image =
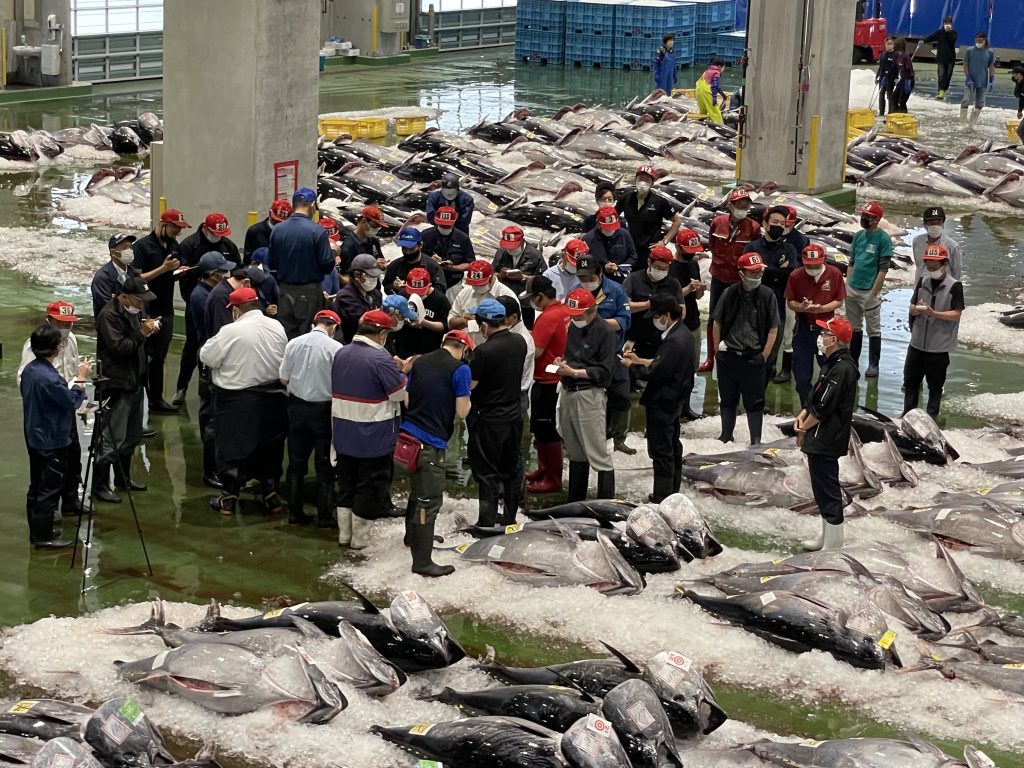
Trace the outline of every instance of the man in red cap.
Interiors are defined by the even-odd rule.
[[[277,199],[271,205],[267,217],[248,227],[245,235],[243,251],[245,264],[250,264],[253,254],[258,248],[265,247],[269,248],[270,237],[274,226],[290,217],[293,211],[291,204],[286,199]]]
[[[669,274],[670,268],[673,258],[672,252],[666,246],[656,245],[650,249],[647,270],[632,272],[622,285],[629,300],[629,307],[632,319],[626,338],[634,342],[634,350],[639,357],[653,359],[661,342],[662,332],[655,328],[651,311],[651,298],[656,295],[667,295],[676,299],[681,307],[685,300],[679,282]]]
[[[577,259],[580,254],[589,254],[589,247],[585,241],[575,238],[569,240],[565,245],[557,263],[544,271],[543,275],[549,279],[555,288],[557,300],[562,301],[573,290],[579,286],[579,281],[577,275]]]
[[[342,275],[347,275],[351,270],[352,261],[359,255],[369,255],[377,261],[380,269],[384,269],[379,232],[385,225],[382,212],[377,206],[366,206],[362,210],[357,220],[355,229],[344,238],[340,251],[340,262],[337,266]]]
[[[847,294],[842,273],[837,267],[825,263],[825,249],[817,244],[810,244],[803,250],[802,259],[803,266],[793,271],[788,280],[785,292],[785,299],[790,310],[795,313],[795,328],[793,337],[792,370],[799,402],[803,407],[811,390],[811,383],[817,350],[816,346],[820,328],[817,324],[818,320],[828,321],[842,305]]]
[[[483,301],[501,296],[510,296],[518,302],[518,296],[497,280],[490,263],[479,259],[471,263],[464,282],[464,286],[457,295],[448,316],[448,326],[452,329],[467,329],[476,344],[482,344],[485,339],[481,333],[472,310]]]
[[[880,315],[881,295],[886,275],[891,263],[893,249],[891,237],[879,226],[884,214],[882,206],[876,202],[869,202],[859,208],[861,229],[853,236],[850,261],[846,277],[847,297],[845,303],[846,317],[854,330],[849,352],[854,362],[859,366],[862,346],[862,327],[866,321],[869,344],[869,363],[864,377],[873,378],[878,376],[882,341]]]
[[[451,305],[444,292],[435,288],[426,269],[414,267],[406,276],[404,291],[408,298],[410,306],[415,308],[417,320],[406,323],[404,327],[394,335],[396,354],[403,359],[432,352],[439,348],[444,334],[448,331],[447,320]]]
[[[927,273],[917,281],[910,303],[909,314],[911,337],[905,361],[903,389],[904,393],[904,413],[918,406],[922,382],[927,380],[928,390],[927,412],[934,418],[938,417],[943,389],[949,362],[949,353],[956,347],[960,318],[965,305],[963,286],[949,271],[949,253],[944,246],[935,244],[926,246],[923,258]]]
[[[658,243],[665,244],[671,243],[681,224],[681,219],[665,198],[652,193],[652,185],[657,175],[657,171],[652,166],[644,165],[637,169],[635,179],[635,191],[627,193],[618,199],[616,208],[625,218],[637,255],[635,269],[646,268],[648,252],[651,246]],[[662,236],[665,220],[671,221],[668,231]]]
[[[340,263],[340,256],[341,236],[337,221],[328,217],[321,217],[318,223],[328,233],[329,245],[334,256],[336,265]],[[336,267],[323,276],[321,284],[325,304],[330,305],[334,300],[341,287],[340,276]]]
[[[526,242],[523,230],[517,225],[510,225],[502,230],[500,243],[492,262],[493,271],[497,274],[499,281],[518,296],[526,290],[531,279],[542,274],[547,267],[540,250],[535,246]],[[532,327],[534,316],[532,310],[523,307],[523,320],[527,327]]]
[[[434,289],[447,290],[449,302],[453,300],[462,286],[462,280],[471,263],[476,259],[473,243],[468,234],[455,226],[458,218],[456,210],[452,206],[444,205],[436,210],[433,226],[422,231],[422,253],[443,269],[444,283],[436,285]]]
[[[352,341],[336,353],[332,369],[332,442],[337,458],[338,495],[337,512],[340,545],[358,549],[368,547],[371,522],[386,511],[394,463],[393,457],[401,416],[401,406],[407,399],[405,374],[384,347],[394,321],[386,311],[375,309],[362,314]]]
[[[474,345],[466,331],[454,330],[444,334],[441,346],[415,359],[409,374],[408,405],[399,431],[420,444],[416,469],[410,473],[410,490],[405,523],[405,542],[412,554],[412,572],[427,577],[440,577],[454,572],[454,566],[435,564],[432,559],[436,518],[442,506],[445,483],[445,452],[454,433],[455,419],[466,419],[471,409],[471,372],[466,360]]]
[[[192,292],[202,277],[197,268],[200,258],[208,252],[219,252],[228,261],[237,265],[242,262],[238,247],[230,240],[231,230],[223,213],[213,212],[208,215],[196,231],[181,241],[179,249],[179,260],[182,266],[190,268],[188,272],[182,272],[179,276],[179,290],[186,307]],[[192,376],[196,368],[199,343],[197,331],[186,312],[185,330],[186,334],[179,364],[179,371],[172,405],[180,407],[185,401]]]
[[[146,386],[149,412],[160,414],[177,412],[178,408],[164,400],[164,365],[173,334],[173,291],[174,273],[180,268],[178,236],[186,228],[190,226],[180,211],[168,208],[161,216],[153,231],[133,244],[133,266],[154,297],[145,308],[147,315],[160,320],[159,328],[145,340],[148,365]]]
[[[311,519],[303,512],[304,482],[311,454],[315,455],[314,462],[317,484],[316,504],[318,528],[334,527],[334,470],[331,464],[331,410],[332,396],[331,379],[334,356],[342,346],[333,336],[341,318],[331,310],[321,310],[314,317],[311,331],[288,341],[280,367],[280,381],[288,389],[288,504],[290,524],[307,524]]]
[[[700,360],[700,344],[697,339],[701,323],[698,300],[703,297],[707,287],[703,280],[698,260],[705,251],[699,235],[694,231],[684,227],[677,232],[675,239],[675,254],[668,273],[680,283],[684,299],[684,308],[683,325],[689,329],[694,336],[694,368],[698,367]],[[684,418],[700,417],[690,411],[689,415],[684,411]]]
[[[798,442],[807,458],[812,493],[822,519],[821,533],[817,538],[802,542],[809,551],[839,549],[843,546],[844,500],[839,475],[839,459],[847,455],[859,375],[848,349],[853,330],[845,318],[836,316],[826,320],[820,318],[815,321],[821,332],[817,341],[818,351],[825,361],[811,396],[795,422]]]
[[[595,228],[583,235],[583,239],[587,244],[591,253],[602,266],[607,276],[620,283],[634,270],[639,271],[636,247],[628,232],[622,227],[618,212],[613,205],[605,205],[597,211]]]
[[[710,271],[711,275],[709,317],[714,315],[717,303],[727,288],[740,282],[738,262],[748,244],[760,236],[760,225],[748,215],[751,203],[750,192],[744,188],[736,188],[729,194],[726,207],[728,212],[713,218],[709,231],[710,252],[712,261]],[[713,325],[709,322],[707,332],[707,354],[697,371],[706,372],[713,370],[717,352],[713,339]]]
[[[232,292],[227,300],[235,319],[204,344],[199,353],[200,359],[209,370],[214,391],[217,474],[223,487],[220,497],[210,500],[211,507],[223,515],[234,515],[245,477],[260,482],[263,503],[268,512],[281,513],[283,505],[278,491],[282,470],[284,444],[287,433],[287,401],[280,380],[281,364],[288,339],[281,324],[262,313],[255,289],[243,287]]]
[[[558,422],[569,461],[568,502],[586,499],[591,466],[597,470],[597,497],[606,499],[615,497],[615,474],[606,434],[607,387],[611,384],[613,367],[618,366],[616,332],[598,316],[596,299],[590,291],[578,287],[567,296],[565,306],[571,320],[567,336],[565,354],[552,362],[561,378],[562,391],[558,401]]]
[[[724,290],[712,314],[712,343],[716,353],[722,431],[719,439],[725,443],[732,442],[740,397],[745,409],[751,445],[759,445],[761,438],[765,393],[766,362],[770,355],[779,329],[779,317],[774,292],[762,284],[764,265],[759,254],[743,253],[737,263],[740,281]]]

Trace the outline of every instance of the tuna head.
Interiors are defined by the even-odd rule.
[[[727,716],[718,704],[712,691],[704,679],[696,662],[682,654],[672,651],[663,651],[652,658],[645,667],[642,678],[656,693],[670,721],[673,731],[678,738],[686,738],[700,733],[707,734],[713,732],[727,720]]]
[[[31,765],[36,768],[49,768],[54,765],[63,768],[103,768],[102,764],[97,760],[92,751],[88,746],[69,737],[61,737],[48,741],[36,755]]]
[[[103,703],[85,725],[85,740],[108,766],[114,768],[162,765],[173,762],[173,757],[167,752],[161,734],[132,698],[116,698]]]
[[[599,533],[596,538],[603,550],[608,562],[618,579],[618,586],[611,585],[607,588],[599,588],[603,594],[624,594],[629,595],[638,594],[646,587],[646,583],[642,575],[628,563],[612,542],[605,536]]]
[[[927,459],[936,464],[938,457],[942,457],[942,462],[959,458],[959,454],[949,444],[939,427],[927,412],[920,408],[916,408],[904,414],[899,423],[899,432],[908,438],[919,443],[932,454],[934,458]]]
[[[602,713],[612,724],[631,760],[633,768],[682,768],[683,764],[677,750],[671,724],[656,692],[644,680],[632,679],[619,684],[603,698]]]
[[[667,570],[678,570],[680,565],[675,543],[675,534],[665,521],[653,507],[645,505],[633,509],[626,521],[626,532],[628,537],[632,538],[651,553],[651,557]]]
[[[465,652],[451,635],[448,629],[429,604],[414,591],[400,593],[391,603],[390,615],[392,623],[402,638],[413,647],[418,656],[425,656],[424,668],[443,668],[455,663],[465,657]]]
[[[723,547],[716,539],[708,526],[690,499],[680,492],[667,497],[659,504],[658,511],[677,537],[681,555],[686,559],[688,555],[694,558],[702,559],[715,556],[723,551]]]
[[[572,768],[618,768],[631,765],[630,760],[611,723],[607,720],[596,715],[591,714],[580,719],[569,728],[561,739],[560,747],[562,754]]]

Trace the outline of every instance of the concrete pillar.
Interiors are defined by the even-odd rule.
[[[850,51],[854,28],[854,4],[832,0],[750,0],[749,53],[745,92],[747,109],[741,172],[742,180],[754,182],[775,181],[785,190],[818,193],[842,187],[845,168],[846,126],[851,63]],[[820,116],[820,131],[816,146],[812,146],[812,116]],[[808,40],[801,73],[800,60],[804,40]]]
[[[290,198],[295,187],[316,187],[316,144],[319,103],[318,59],[321,3],[285,0],[175,0],[164,5],[164,102],[165,142],[154,153],[160,155],[154,174],[154,211],[158,197],[166,196],[169,207],[180,209],[195,228],[209,211],[221,211],[228,217],[234,241],[241,247],[247,223],[247,211],[257,211],[262,218],[275,197]]]

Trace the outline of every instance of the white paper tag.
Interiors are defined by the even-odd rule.
[[[944,520],[953,510],[949,508],[943,508],[938,511],[935,515],[935,521]]]
[[[73,768],[75,761],[74,756],[63,754],[54,755],[50,763],[50,768]]]
[[[681,654],[673,652],[669,652],[667,655],[667,659],[666,663],[670,664],[686,672],[690,670],[693,663],[691,659]]]
[[[101,729],[104,734],[115,744],[120,745],[130,736],[132,731],[130,727],[115,715],[110,715],[105,721]]]
[[[648,517],[640,517],[642,518],[635,519],[630,523],[629,528],[638,538],[650,530],[653,524]]]
[[[594,714],[591,714],[587,716],[586,728],[606,738],[612,733],[612,727],[610,722]]]
[[[420,620],[430,617],[430,608],[415,591],[407,591],[402,593],[404,598],[409,606],[409,617],[413,620]]]
[[[654,675],[663,682],[670,688],[674,689],[683,681],[684,675],[681,669],[666,663],[661,666]]]
[[[763,606],[766,606],[771,603],[775,601],[776,597],[774,592],[765,592],[760,596],[760,600]]]
[[[505,551],[505,547],[501,545],[495,545],[491,547],[488,553],[488,557],[497,559],[501,557]]]
[[[553,364],[549,364],[545,367],[545,371],[550,374],[559,374],[559,367]]]
[[[636,725],[641,730],[645,729],[655,722],[655,719],[650,712],[642,702],[637,702],[627,709],[627,713],[630,718]]]
[[[164,661],[168,655],[169,651],[165,651],[155,656],[152,663],[151,670],[154,670],[161,666]]]

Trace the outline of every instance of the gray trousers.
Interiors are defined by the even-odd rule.
[[[284,284],[280,286],[280,294],[277,318],[284,328],[289,340],[308,331],[315,313],[324,307],[323,291],[320,283],[311,283],[307,284]]]
[[[566,455],[569,461],[586,462],[596,471],[613,471],[614,467],[606,436],[606,412],[607,392],[601,388],[595,387],[576,391],[563,388],[559,395],[557,415],[557,428],[564,441]]]
[[[96,465],[117,466],[119,462],[126,475],[130,474],[129,470],[134,451],[141,441],[143,425],[143,389],[140,385],[138,390],[131,392],[120,391],[110,392],[102,392],[96,396],[98,400],[109,397],[108,409],[99,416],[102,421],[99,446],[96,458]],[[105,486],[109,484],[109,477],[94,477],[93,484]]]
[[[881,305],[881,298],[873,296],[869,290],[863,291],[847,286],[847,295],[845,303],[846,318],[851,325],[855,333],[861,331],[864,323],[866,321],[868,337],[881,337],[880,309]]]
[[[434,521],[441,508],[445,483],[445,452],[424,444],[421,448],[417,464],[417,470],[409,476],[410,492],[407,510],[407,520],[419,525],[425,525]]]

